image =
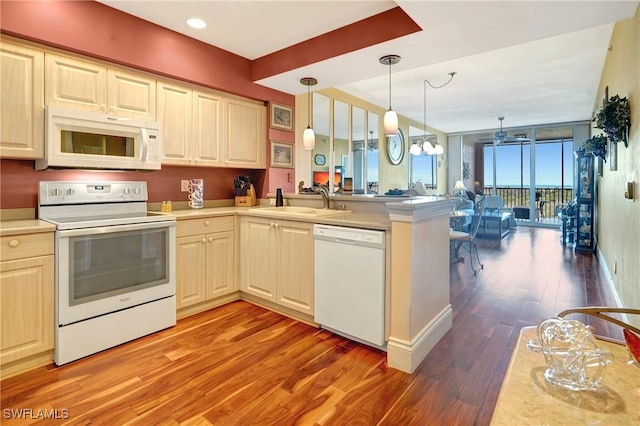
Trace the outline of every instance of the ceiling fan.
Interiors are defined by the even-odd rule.
[[[485,142],[492,142],[496,145],[501,145],[506,142],[508,143],[515,142],[530,142],[530,138],[514,136],[509,136],[507,132],[503,131],[502,122],[503,124],[504,117],[497,117],[500,122],[500,130],[494,134],[493,138],[480,139],[480,141]]]

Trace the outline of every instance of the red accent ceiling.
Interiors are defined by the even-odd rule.
[[[256,81],[311,64],[410,34],[422,30],[399,6],[387,11],[294,45],[254,60],[252,68],[252,80]]]

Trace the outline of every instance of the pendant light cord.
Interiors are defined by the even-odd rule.
[[[435,86],[430,82],[426,79],[424,81],[424,114],[423,118],[424,120],[423,124],[424,128],[424,138],[426,141],[426,101],[427,95],[426,97],[427,89],[427,83],[431,88],[436,89],[438,89],[443,87],[449,84],[453,79],[456,74],[456,72],[450,72],[449,74],[448,72],[449,78],[449,79],[444,83],[438,86]]]
[[[389,65],[389,110],[391,110],[391,68],[392,64],[390,59],[388,63]]]
[[[308,91],[308,127],[312,127],[310,125],[310,117],[312,105],[310,94],[310,85],[307,85]]]

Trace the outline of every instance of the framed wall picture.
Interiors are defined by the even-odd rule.
[[[272,128],[290,131],[294,131],[294,112],[293,107],[280,105],[274,103],[270,103],[270,127]]]
[[[290,168],[294,168],[293,159],[293,145],[288,143],[281,142],[275,141],[271,141],[270,158],[270,167]]]

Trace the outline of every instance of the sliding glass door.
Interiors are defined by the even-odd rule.
[[[573,198],[573,126],[559,127],[535,128],[510,132],[508,140],[501,143],[486,143],[483,147],[484,175],[484,187],[486,192],[503,198],[505,208],[512,208],[516,219],[523,223],[555,226],[559,224],[556,214],[559,208]]]

